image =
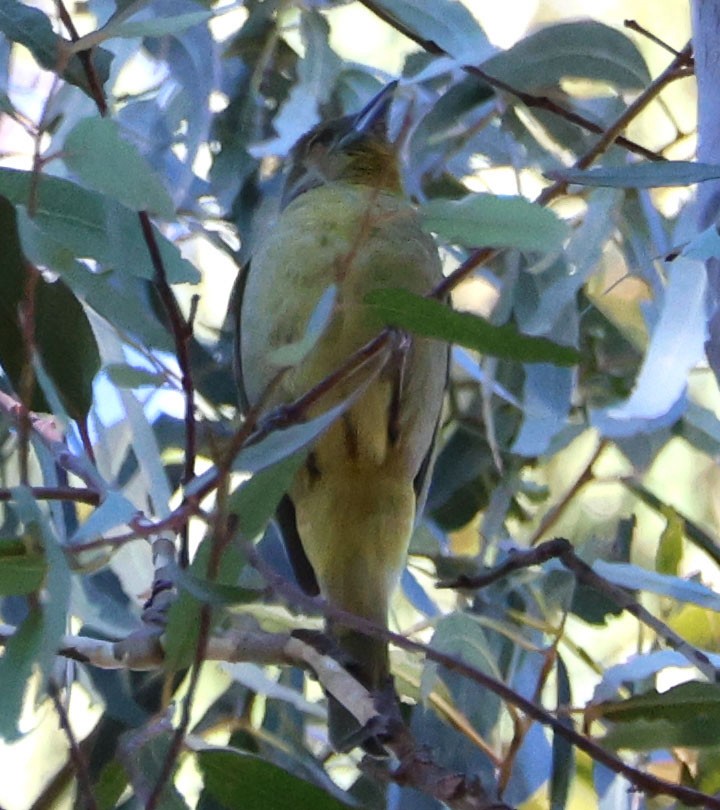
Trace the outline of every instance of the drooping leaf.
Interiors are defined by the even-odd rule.
[[[679,257],[669,267],[669,282],[664,292],[661,308],[644,361],[631,396],[625,402],[592,413],[592,422],[607,436],[617,437],[650,431],[664,424],[672,424],[684,410],[683,396],[687,386],[687,374],[704,355],[706,294],[707,280],[705,267],[697,261]]]
[[[403,289],[377,289],[368,294],[365,300],[373,318],[381,324],[399,327],[419,335],[458,344],[488,355],[530,363],[546,362],[561,365],[572,365],[578,361],[578,353],[574,348],[558,345],[545,338],[523,335],[510,324],[496,326],[475,315],[454,311],[441,302],[421,297]]]
[[[37,272],[26,265],[18,235],[16,211],[5,197],[0,197],[0,226],[4,235],[4,248],[0,255],[0,284],[4,293],[0,298],[0,362],[16,391],[21,395],[20,382],[24,366],[31,356],[20,318],[21,307],[28,307],[27,295],[33,290],[31,310],[34,314],[32,345],[38,352],[44,366],[60,396],[65,409],[72,418],[81,419],[87,415],[92,403],[92,382],[100,366],[98,348],[84,308],[66,285],[60,280],[50,283],[38,275],[31,284],[29,274]],[[32,410],[47,411],[49,407],[41,391],[36,385],[31,401],[26,403]]]
[[[14,540],[0,540],[0,595],[5,596],[27,594],[38,590],[43,583],[47,570],[47,564],[43,555],[33,551],[20,541]]]

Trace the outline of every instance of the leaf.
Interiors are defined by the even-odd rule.
[[[66,137],[63,152],[63,159],[66,165],[92,189],[106,194],[135,211],[150,211],[168,219],[173,219],[175,215],[174,204],[164,187],[134,145],[121,138],[117,122],[107,118],[93,117],[80,120]]]
[[[614,584],[626,588],[646,591],[663,596],[671,597],[681,602],[689,602],[720,613],[720,595],[708,587],[699,582],[666,575],[644,569],[639,566],[627,563],[611,563],[600,560],[593,562],[593,568],[596,573]]]
[[[481,66],[485,72],[506,82],[516,89],[534,91],[558,85],[563,78],[574,78],[603,81],[622,89],[641,90],[652,80],[645,61],[634,43],[620,31],[595,21],[580,21],[550,26],[530,35],[505,51],[485,61]]]
[[[35,282],[33,342],[68,414],[75,419],[85,418],[91,406],[93,380],[100,366],[99,354],[94,335],[83,307],[67,286],[60,279],[50,284],[39,276]],[[33,270],[27,269],[18,234],[18,220],[12,204],[4,197],[0,196],[0,229],[4,236],[3,250],[0,254],[0,285],[4,293],[0,299],[0,363],[15,389],[19,391],[21,377],[27,354],[25,337],[20,325],[19,314],[26,297],[26,285]],[[37,385],[28,405],[34,411],[49,411],[50,407]]]
[[[677,575],[683,555],[684,545],[683,541],[684,535],[684,521],[675,510],[668,506],[663,506],[662,511],[667,522],[662,532],[655,557],[655,569],[659,574]]]
[[[460,62],[477,64],[490,48],[488,40],[474,17],[466,6],[453,0],[434,0],[430,3],[419,0],[378,0],[374,4],[386,14],[411,30],[414,34],[435,45]]]
[[[289,489],[297,471],[302,466],[307,454],[301,450],[268,468],[258,471],[248,480],[240,485],[229,497],[228,504],[230,511],[238,517],[238,527],[242,537],[248,540],[253,539],[259,535],[274,513],[282,497]]]
[[[530,202],[522,197],[473,194],[459,200],[433,200],[420,207],[423,228],[428,231],[436,233],[443,239],[469,247],[515,248],[520,250],[553,253],[560,251],[569,231],[567,226],[550,210]]]
[[[105,366],[104,370],[111,382],[118,387],[132,389],[144,387],[158,388],[166,383],[166,374],[159,372],[152,372],[145,368],[142,368],[122,363],[112,363]]]
[[[34,202],[34,217],[30,221],[26,214],[19,217],[19,228],[24,247],[28,222],[72,252],[74,256],[94,259],[106,267],[146,279],[154,279],[154,270],[139,223],[137,214],[114,200],[66,180],[42,174],[35,184],[32,172],[1,168],[0,173],[0,192],[17,206],[27,205],[32,193]],[[178,249],[157,230],[153,228],[169,283],[197,282],[200,274],[189,262],[183,259]]]
[[[41,689],[53,665],[67,617],[70,591],[70,576],[66,560],[52,526],[27,487],[14,487],[12,491],[11,508],[23,525],[25,532],[43,551],[47,565],[43,599],[29,613],[16,633],[10,638],[0,659],[0,682],[4,686],[0,691],[0,737],[10,742],[19,736],[18,722],[27,685],[33,672],[39,672]]]
[[[65,60],[68,43],[54,33],[49,18],[39,10],[13,0],[4,0],[0,7],[0,29],[10,41],[18,42],[27,48],[41,67],[56,73]],[[74,54],[70,58],[61,74],[66,81],[77,86],[92,98],[93,93],[88,81],[85,69],[78,55]],[[93,67],[101,85],[107,81],[113,56],[109,51],[96,47],[91,52]]]
[[[628,748],[646,750],[680,745],[689,746],[717,745],[717,735],[713,733],[720,722],[720,685],[706,682],[690,681],[671,688],[661,693],[654,689],[626,700],[604,703],[591,706],[588,711],[589,717],[629,725],[624,728],[612,729],[603,739],[603,743],[614,748]]]
[[[8,742],[18,738],[17,722],[19,718],[27,685],[32,675],[35,661],[41,651],[43,631],[43,619],[41,611],[36,608],[30,611],[20,626],[5,644],[4,654],[0,659],[0,680],[3,686],[0,692],[0,737]]]
[[[659,187],[684,186],[720,178],[720,165],[682,161],[659,161],[653,162],[631,164],[620,167],[597,167],[586,170],[564,169],[549,172],[545,174],[549,179],[587,186],[594,186],[643,189]]]
[[[355,804],[343,802],[325,790],[259,757],[227,750],[208,750],[197,752],[198,761],[204,777],[206,790],[228,810],[266,810],[271,807],[275,810],[340,810]]]
[[[35,341],[44,366],[59,394],[68,415],[77,420],[84,419],[93,404],[93,382],[101,364],[100,355],[93,331],[83,306],[63,281],[59,279],[51,284],[40,280],[36,289],[35,314]]]
[[[573,745],[556,731],[553,735],[552,748],[552,772],[550,784],[550,810],[562,810],[566,807],[570,788],[571,777],[575,772],[575,761]],[[562,657],[558,655],[557,662],[557,707],[568,707],[572,705],[572,698],[571,685],[567,668]],[[561,722],[570,728],[574,728],[571,718],[563,718]]]
[[[111,22],[102,29],[103,36],[110,38],[160,37],[179,34],[191,27],[204,23],[213,18],[214,14],[210,11],[195,11],[168,17],[156,17],[147,19],[115,23]]]
[[[530,363],[546,362],[561,365],[572,365],[578,362],[579,354],[574,348],[558,345],[545,338],[523,335],[511,324],[496,326],[475,315],[454,311],[444,304],[435,300],[422,297],[403,289],[376,289],[366,296],[365,303],[378,323],[402,328],[422,336],[459,344],[488,355]]]
[[[105,496],[102,502],[79,527],[72,537],[71,543],[76,544],[100,538],[111,529],[126,525],[139,514],[136,506],[120,493],[110,490]]]
[[[29,550],[22,542],[3,540],[0,543],[0,595],[5,596],[28,594],[38,590],[43,584],[47,570],[47,565],[43,555]]]
[[[608,437],[619,437],[652,430],[663,424],[671,424],[680,416],[684,407],[683,397],[687,386],[687,374],[704,356],[707,280],[705,267],[700,262],[679,257],[669,266],[669,281],[663,295],[660,311],[641,370],[630,398],[621,404],[599,411],[592,412],[591,421]]]

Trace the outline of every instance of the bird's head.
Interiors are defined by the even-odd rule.
[[[391,82],[382,89],[359,113],[332,120],[318,125],[300,138],[291,151],[283,198],[283,207],[302,193],[330,182],[340,181],[382,189],[400,190],[400,177],[396,152],[387,135],[387,116],[397,82]]]

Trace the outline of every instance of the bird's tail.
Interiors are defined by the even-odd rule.
[[[394,692],[389,667],[387,643],[352,630],[335,625],[329,625],[328,631],[338,644],[342,657],[341,663],[352,675],[377,698],[388,697],[394,702]],[[350,711],[338,699],[328,695],[328,726],[330,742],[336,751],[348,751],[359,745],[368,753],[378,756],[385,755],[385,750],[379,737],[377,728],[363,727]]]

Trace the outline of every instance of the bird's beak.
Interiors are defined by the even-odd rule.
[[[398,83],[397,79],[384,86],[352,120],[351,127],[347,133],[343,136],[338,145],[342,149],[346,148],[356,141],[380,129],[379,133],[384,139],[387,135],[387,117]]]

